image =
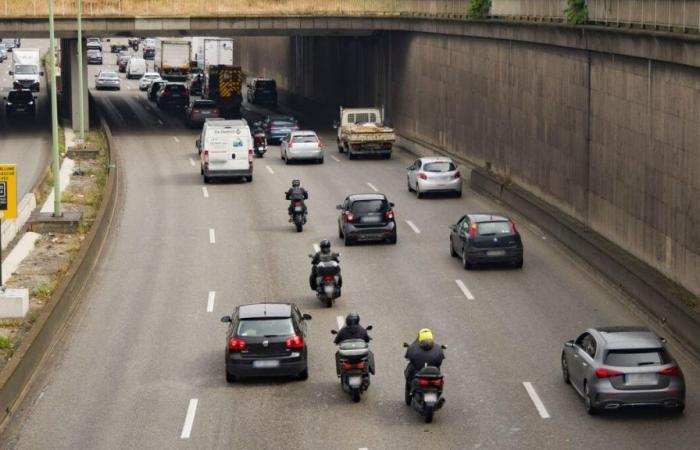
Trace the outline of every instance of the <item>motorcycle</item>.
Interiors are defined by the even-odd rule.
[[[425,423],[431,423],[435,412],[443,407],[445,400],[443,396],[444,378],[439,368],[432,366],[425,366],[416,373],[410,383],[407,383],[405,390],[405,401],[406,405],[411,406],[424,418]],[[408,347],[408,343],[403,343],[404,347]],[[442,349],[448,348],[443,345]]]
[[[290,220],[295,224],[297,232],[303,232],[303,226],[307,220],[307,213],[302,200],[296,200],[292,200],[293,203],[291,216]]]
[[[253,147],[254,151],[257,156],[262,158],[267,150],[267,145],[266,136],[264,132],[261,128],[256,128],[253,133]]]
[[[341,386],[344,392],[349,393],[354,403],[360,402],[361,394],[369,388],[370,382],[370,356],[369,344],[361,339],[353,339],[340,342],[338,352],[340,371],[339,375]],[[337,334],[337,330],[331,330],[331,334]],[[366,328],[367,332],[372,329],[371,325]]]
[[[341,289],[339,285],[340,277],[340,266],[338,262],[334,260],[330,260],[328,261],[320,261],[316,266],[316,286],[317,297],[321,302],[325,303],[327,307],[332,307],[333,300],[341,296]],[[313,254],[308,256],[313,258]]]

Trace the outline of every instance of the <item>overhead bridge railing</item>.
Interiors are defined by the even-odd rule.
[[[160,17],[264,16],[269,17],[303,15],[328,16],[366,16],[373,17],[396,16],[430,17],[438,19],[469,19],[469,0],[213,0],[83,0],[83,14],[87,17]],[[587,0],[588,19],[586,23],[696,33],[700,30],[700,0]],[[492,6],[487,18],[529,21],[544,21],[563,22],[567,20],[568,0],[492,0]],[[0,0],[0,11],[6,18],[21,17],[45,17],[48,13],[47,0]],[[76,16],[76,0],[54,0],[54,11],[57,16],[72,17]]]

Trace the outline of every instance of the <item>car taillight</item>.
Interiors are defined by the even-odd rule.
[[[394,218],[394,212],[392,210],[388,210],[390,211],[387,211],[386,216],[388,220],[393,220]]]
[[[290,141],[288,144],[288,148],[290,149],[293,148],[293,142]]]
[[[170,92],[168,91],[164,91],[161,95],[161,97],[165,97],[170,96]]]
[[[304,346],[304,341],[302,337],[300,336],[292,336],[285,341],[285,344],[288,349],[302,349]]]
[[[323,147],[323,144],[320,138],[318,140],[318,147],[321,148]]]
[[[204,150],[203,154],[204,164],[204,165],[208,165],[209,163],[209,154],[208,150]]]
[[[513,221],[509,221],[509,223],[512,233],[517,234],[519,234],[516,226],[514,222]]]
[[[248,157],[249,165],[252,166],[253,164],[253,151],[254,150],[250,149],[248,151]]]
[[[192,109],[192,113],[197,113],[195,114],[201,113],[201,110],[199,109]]]
[[[681,371],[680,367],[676,366],[668,368],[664,369],[663,369],[658,372],[659,374],[673,376],[678,376],[682,375],[682,371]]]
[[[475,223],[471,223],[473,224],[470,224],[468,231],[469,236],[473,238],[477,237],[477,224]]]
[[[346,214],[346,218],[348,222],[353,222],[354,218],[354,216],[352,212],[348,211],[344,214]]]
[[[232,351],[241,351],[246,349],[247,345],[246,341],[243,340],[239,338],[233,337],[232,336],[229,340],[228,345],[228,349]]]
[[[598,368],[600,369],[596,369],[595,373],[598,378],[607,378],[616,376],[620,375],[624,375],[624,373],[623,372],[611,369],[603,368]]]
[[[427,180],[428,177],[427,177],[426,173],[422,172],[419,172],[418,176],[420,179]]]
[[[461,175],[459,171],[456,171],[454,177],[454,179],[459,179]]]

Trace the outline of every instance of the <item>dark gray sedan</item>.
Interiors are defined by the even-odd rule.
[[[583,397],[586,410],[591,415],[602,409],[618,409],[622,407],[650,405],[676,409],[679,413],[683,411],[685,406],[685,383],[681,369],[665,347],[663,340],[644,327],[605,327],[588,329],[577,338],[566,342],[561,357],[562,374],[565,382],[572,385],[577,393]]]
[[[514,222],[505,215],[491,214],[466,214],[455,225],[450,226],[450,254],[454,257],[461,257],[464,269],[474,269],[478,263],[506,263],[518,268],[523,267],[523,246],[521,237]]]

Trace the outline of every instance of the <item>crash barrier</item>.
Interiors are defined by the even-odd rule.
[[[98,262],[115,217],[118,201],[118,172],[114,168],[115,152],[111,132],[105,120],[101,118],[101,125],[107,137],[110,167],[101,205],[94,222],[77,256],[68,272],[54,292],[50,300],[44,308],[28,333],[0,373],[0,422],[3,428],[28,391],[31,381],[46,356],[52,352],[72,314],[77,308],[83,292]]]
[[[469,0],[327,0],[320,2],[312,0],[222,0],[214,2],[206,0],[83,0],[83,14],[87,17],[170,17],[245,16],[313,15],[320,16],[415,16],[451,19],[468,19]],[[587,0],[589,22],[613,26],[632,26],[683,32],[700,30],[700,0]],[[564,0],[493,0],[489,17],[532,21],[565,21],[568,2]],[[0,12],[4,12],[4,17],[46,17],[48,13],[48,2],[44,0],[0,0]],[[55,16],[74,17],[77,12],[77,0],[53,0]]]

